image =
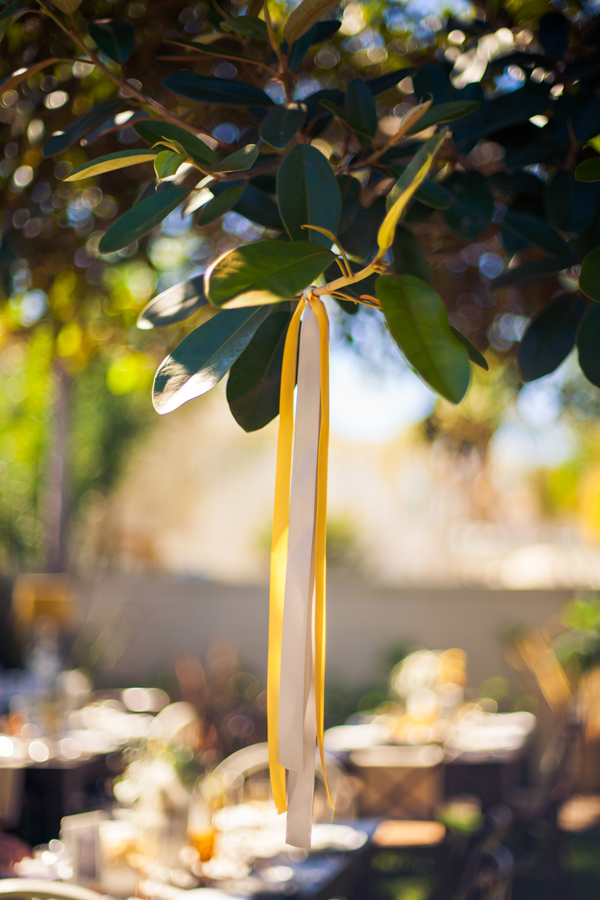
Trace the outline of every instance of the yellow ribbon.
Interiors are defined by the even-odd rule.
[[[291,320],[285,343],[282,370],[280,396],[280,421],[278,438],[271,557],[267,698],[269,764],[273,797],[278,813],[287,810],[285,779],[285,768],[279,764],[279,702],[283,617],[288,545],[293,434],[294,430],[294,401],[300,322],[308,299],[302,297]],[[325,589],[326,567],[325,551],[326,533],[327,479],[329,431],[329,322],[323,302],[310,291],[305,292],[319,323],[321,376],[321,419],[318,454],[316,520],[315,525],[315,694],[317,739],[329,803],[333,805],[326,777],[323,740],[325,652]]]

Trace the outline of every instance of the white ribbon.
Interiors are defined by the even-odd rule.
[[[315,528],[321,400],[319,325],[316,315],[307,303],[300,333],[296,412],[290,496],[289,535],[283,619],[279,711],[279,763],[288,769],[287,795],[288,803],[286,841],[296,846],[310,850],[314,788],[316,729],[314,667],[314,644]]]

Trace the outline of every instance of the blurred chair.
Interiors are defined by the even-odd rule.
[[[382,816],[398,819],[431,819],[442,800],[443,794],[443,749],[434,745],[419,746],[377,746],[354,751],[350,755],[350,765],[362,781],[363,786],[358,798],[360,814],[364,816]]]
[[[217,766],[210,776],[215,783],[223,785],[225,793],[239,794],[241,801],[258,796],[262,799],[267,799],[270,795],[268,756],[268,743],[258,743],[241,749],[232,754]],[[354,780],[334,761],[326,757],[325,764],[326,776],[335,810],[335,817],[339,819],[353,819],[355,814],[354,803],[355,790]],[[331,821],[324,780],[319,754],[316,753],[315,820]]]

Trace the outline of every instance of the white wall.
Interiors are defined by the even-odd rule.
[[[514,624],[544,623],[556,617],[573,592],[565,590],[493,590],[462,588],[443,590],[423,588],[376,588],[358,583],[337,583],[328,586],[327,669],[331,682],[343,679],[347,684],[363,684],[382,672],[382,660],[393,647],[414,641],[432,649],[456,646],[467,651],[469,683],[476,686],[489,675],[503,674],[517,680],[504,659],[499,636]],[[82,581],[79,586],[81,637],[90,644],[111,682],[125,677],[143,682],[145,673],[160,670],[172,671],[175,660],[183,654],[193,654],[202,659],[214,640],[227,640],[238,645],[247,664],[260,674],[266,674],[268,587],[229,585],[156,576],[105,575],[94,581]]]

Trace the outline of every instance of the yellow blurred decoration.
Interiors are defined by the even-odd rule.
[[[67,625],[72,621],[74,610],[74,593],[71,580],[68,576],[60,574],[28,574],[17,576],[13,590],[13,610],[18,627],[24,630],[28,629],[35,620],[42,618],[50,618],[62,625]]]
[[[600,466],[596,466],[589,471],[583,479],[581,484],[579,505],[580,511],[580,518],[583,531],[586,537],[595,541],[600,541]]]

